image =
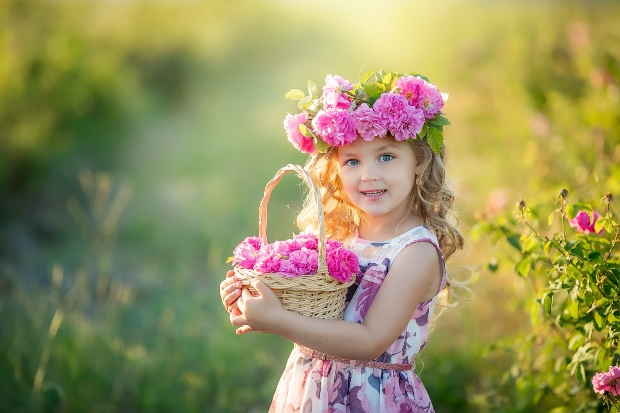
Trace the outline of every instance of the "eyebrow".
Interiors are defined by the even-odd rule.
[[[391,144],[386,144],[388,145],[384,145],[376,149],[375,152],[379,152],[392,148],[397,148],[395,145]],[[343,157],[347,157],[356,156],[356,153],[352,152],[346,152],[339,156]]]

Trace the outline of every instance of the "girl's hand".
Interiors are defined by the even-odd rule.
[[[227,278],[221,282],[220,287],[220,295],[222,302],[224,306],[231,316],[231,320],[232,322],[232,317],[240,314],[237,303],[238,300],[241,295],[241,290],[242,286],[241,282],[236,279],[234,270],[229,270],[226,275]]]
[[[284,310],[277,296],[261,281],[257,280],[253,280],[252,285],[259,293],[254,297],[247,288],[243,288],[241,296],[237,301],[240,314],[235,316],[231,315],[231,323],[239,327],[236,331],[237,334],[242,334],[253,331],[257,331],[268,332],[273,324],[278,320],[282,311]]]

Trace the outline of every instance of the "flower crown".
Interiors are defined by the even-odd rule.
[[[450,124],[441,111],[449,95],[442,93],[425,77],[419,74],[406,75],[395,72],[387,73],[376,69],[363,75],[360,82],[353,84],[339,76],[326,75],[322,96],[318,96],[318,87],[314,82],[308,81],[308,97],[300,89],[293,89],[286,93],[285,98],[298,101],[298,107],[303,111],[295,115],[287,114],[283,123],[288,139],[296,149],[304,153],[326,152],[329,146],[341,146],[349,144],[359,136],[366,141],[385,137],[388,133],[398,141],[409,139],[425,139],[433,151],[439,155],[443,142],[443,126]]]

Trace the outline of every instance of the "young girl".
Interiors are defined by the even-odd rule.
[[[285,310],[271,290],[260,281],[254,284],[260,295],[252,296],[230,272],[220,286],[221,297],[239,334],[255,331],[272,332],[295,343],[273,398],[269,412],[434,412],[429,396],[413,368],[414,359],[427,341],[430,317],[439,292],[449,285],[444,259],[463,246],[463,237],[448,218],[454,197],[446,184],[442,125],[450,124],[442,115],[444,96],[422,76],[375,72],[355,86],[338,76],[328,76],[321,97],[307,104],[305,111],[298,115],[288,115],[284,123],[289,139],[297,149],[311,154],[305,167],[321,189],[327,237],[342,241],[359,255],[360,267],[355,283],[348,292],[344,320],[329,320],[307,317]],[[310,193],[296,222],[302,231],[317,231],[316,210]]]

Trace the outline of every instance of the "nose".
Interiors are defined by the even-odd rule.
[[[379,179],[377,172],[371,165],[367,164],[363,166],[362,171],[361,180],[364,182],[378,181]]]

